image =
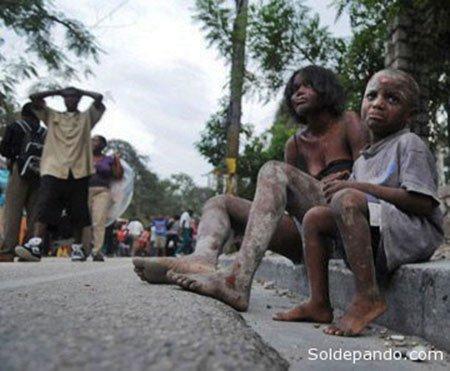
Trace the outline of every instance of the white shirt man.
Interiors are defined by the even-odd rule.
[[[191,217],[188,211],[184,211],[186,212],[183,212],[180,218],[180,224],[181,228],[190,228],[191,221]]]
[[[132,221],[128,224],[128,229],[130,233],[133,237],[139,237],[141,233],[142,233],[144,229],[142,224],[140,221],[136,220]]]

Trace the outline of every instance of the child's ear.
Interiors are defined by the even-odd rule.
[[[411,126],[414,122],[419,111],[417,108],[410,108],[406,114],[405,113],[405,118],[404,120],[406,124],[404,125],[407,126]]]
[[[407,128],[412,126],[413,122],[412,116],[410,115],[409,115],[405,117],[404,124],[402,128],[402,129]]]

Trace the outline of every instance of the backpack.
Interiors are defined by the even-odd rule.
[[[41,126],[36,130],[33,131],[29,124],[25,120],[20,120],[16,122],[23,131],[24,135],[21,147],[16,159],[20,176],[29,180],[37,180],[40,176],[40,162],[42,154],[46,132],[45,128]]]

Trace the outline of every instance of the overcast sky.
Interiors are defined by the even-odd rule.
[[[54,3],[67,14],[81,20],[92,29],[105,53],[101,58],[101,63],[93,68],[95,76],[86,81],[74,85],[95,90],[105,94],[107,110],[94,132],[103,135],[109,139],[118,138],[129,141],[141,153],[150,156],[149,167],[161,177],[168,177],[173,173],[184,172],[192,176],[197,184],[206,185],[206,174],[212,168],[198,153],[192,144],[199,139],[199,134],[210,114],[216,111],[229,72],[214,48],[208,48],[199,27],[192,19],[193,0],[58,0]],[[257,102],[244,101],[243,122],[253,123],[258,134],[271,125],[277,103],[276,101],[263,105]],[[304,2],[320,15],[322,21],[336,36],[348,36],[350,32],[348,20],[345,16],[335,25],[334,20],[335,12],[328,4],[330,0],[311,0]]]

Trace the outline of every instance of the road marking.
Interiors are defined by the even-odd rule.
[[[130,270],[129,264],[121,266],[110,266],[82,272],[77,271],[73,273],[59,274],[49,276],[45,277],[37,277],[26,279],[17,279],[9,281],[0,282],[0,290],[14,289],[25,286],[30,286],[38,284],[56,281],[72,278],[90,275],[105,272],[109,272],[117,270],[125,269]]]

